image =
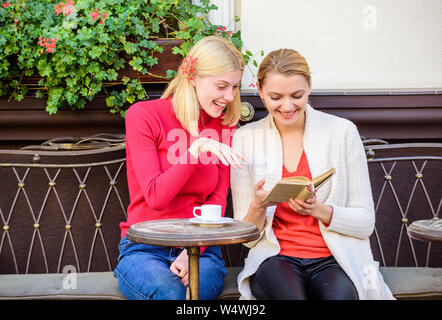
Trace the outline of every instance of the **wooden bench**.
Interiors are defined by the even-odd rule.
[[[118,144],[99,149],[89,150],[50,151],[42,150],[0,150],[0,220],[2,227],[0,235],[0,299],[123,299],[112,271],[116,266],[118,254],[117,244],[120,238],[119,223],[126,219],[126,210],[129,200],[127,187],[124,144]],[[367,139],[366,150],[376,209],[376,227],[370,241],[375,259],[380,262],[382,275],[397,299],[442,299],[442,244],[412,240],[407,233],[407,226],[414,221],[438,216],[441,209],[442,144],[373,144]],[[239,297],[235,281],[249,250],[240,244],[221,248],[228,270],[224,289],[219,299],[235,299]],[[229,193],[229,204],[225,216],[233,216]]]

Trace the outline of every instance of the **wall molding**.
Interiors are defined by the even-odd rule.
[[[429,93],[405,91],[401,93],[393,93],[383,94],[379,92],[356,92],[352,94],[334,91],[335,92],[312,92],[309,98],[310,105],[318,110],[351,120],[356,124],[361,135],[370,138],[376,138],[390,140],[442,140],[442,94],[434,92]],[[251,103],[255,109],[254,121],[267,115],[267,111],[257,93],[253,92],[247,93],[243,92],[241,96],[242,100]]]
[[[376,138],[390,140],[442,141],[442,93],[411,92],[388,94],[360,92],[356,94],[350,94],[343,92],[313,92],[309,98],[310,104],[316,109],[348,119],[356,124],[361,135],[370,138]],[[27,95],[21,102],[12,101],[8,102],[8,97],[0,97],[0,141],[45,140],[57,137],[66,136],[78,137],[101,133],[124,133],[124,119],[117,115],[110,114],[105,102],[105,96],[98,96],[87,105],[84,111],[59,110],[56,115],[49,115],[45,110],[46,100]],[[255,115],[252,121],[266,116],[267,112],[257,92],[241,92],[241,99],[252,104],[255,110]],[[158,99],[163,91],[158,87],[154,91],[146,89],[151,99]]]

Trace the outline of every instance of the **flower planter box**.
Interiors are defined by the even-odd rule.
[[[111,114],[106,106],[105,100],[106,96],[97,96],[88,104],[84,110],[59,110],[55,115],[51,115],[45,110],[46,104],[46,100],[28,96],[19,102],[12,100],[9,103],[7,97],[0,98],[0,141],[42,141],[51,139],[56,137],[69,136],[77,137],[93,135],[99,133],[109,133],[124,134],[124,119],[118,114]]]
[[[178,46],[184,41],[177,39],[158,39],[154,40],[159,46],[163,48],[163,53],[154,53],[154,57],[158,58],[158,63],[149,69],[149,73],[143,74],[133,69],[129,64],[130,58],[127,56],[125,68],[118,71],[118,79],[113,83],[117,84],[122,82],[122,78],[125,77],[139,79],[141,83],[164,83],[168,81],[162,77],[166,77],[167,73],[167,70],[177,70],[182,59],[181,55],[172,53],[172,48]],[[24,77],[21,83],[31,87],[38,86],[41,76],[37,74],[32,75],[34,76]],[[108,83],[112,84],[113,82]]]

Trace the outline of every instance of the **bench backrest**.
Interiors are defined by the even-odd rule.
[[[417,220],[428,219],[439,216],[442,204],[442,144],[428,143],[414,143],[412,144],[399,144],[366,146],[366,151],[376,213],[375,231],[371,237],[371,244],[374,255],[381,265],[390,266],[415,266],[442,267],[442,244],[420,241],[410,238],[407,232],[408,225]]]
[[[118,256],[117,244],[120,238],[119,222],[126,220],[126,211],[129,201],[127,184],[124,145],[96,150],[70,151],[22,151],[0,150],[0,220],[2,228],[0,232],[0,273],[61,273],[65,270],[82,272],[111,270],[115,267]]]
[[[119,223],[125,220],[129,197],[127,186],[124,145],[94,150],[60,151],[0,150],[0,273],[58,273],[75,270],[79,272],[110,271],[116,266],[118,254],[117,244],[120,238]],[[410,240],[405,229],[412,221],[438,216],[441,209],[442,144],[423,144],[389,145],[366,145],[371,180],[376,209],[376,228],[371,238],[374,257],[384,266],[421,266],[442,267],[442,245]],[[227,266],[241,266],[248,250],[242,245],[223,247],[223,253]],[[226,216],[233,216],[230,195]]]

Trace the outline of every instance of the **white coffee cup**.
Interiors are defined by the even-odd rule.
[[[206,221],[217,221],[221,219],[221,215],[222,209],[221,205],[201,205],[203,206],[193,208],[193,215],[196,217]],[[200,210],[200,215],[197,215],[195,211]]]

